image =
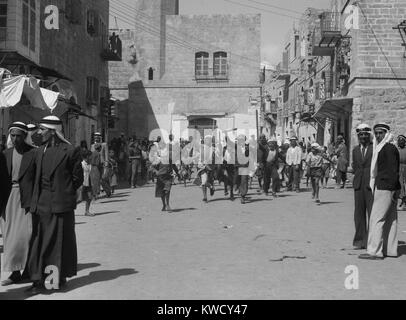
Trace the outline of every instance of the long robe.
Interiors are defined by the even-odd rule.
[[[28,257],[30,241],[32,233],[32,218],[31,214],[21,207],[21,197],[19,184],[15,182],[11,190],[6,207],[4,215],[0,219],[0,224],[3,236],[3,240],[4,248],[3,247],[2,272],[8,272],[21,271],[25,269]],[[12,181],[17,181],[19,177],[20,168],[23,156],[14,149],[12,159]]]

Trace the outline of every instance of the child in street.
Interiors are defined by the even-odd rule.
[[[311,146],[311,150],[307,158],[307,164],[310,170],[310,176],[312,188],[312,199],[315,200],[316,204],[319,205],[321,204],[319,197],[320,184],[320,180],[323,175],[322,167],[323,163],[323,157],[321,148],[319,144],[313,143]]]
[[[82,154],[82,166],[83,170],[84,178],[82,189],[82,198],[84,202],[85,200],[85,216],[89,216],[91,217],[96,216],[92,213],[90,213],[90,206],[93,199],[93,192],[91,183],[90,174],[92,168],[91,161],[92,152],[90,151],[83,151]]]

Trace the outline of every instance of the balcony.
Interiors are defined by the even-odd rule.
[[[119,37],[119,36],[114,33],[108,38],[107,39],[107,35],[102,36],[103,46],[103,50],[101,56],[105,61],[122,61],[122,42]]]
[[[312,50],[312,55],[319,56],[329,56],[333,53],[335,48],[342,38],[340,24],[340,13],[336,12],[325,12],[320,15],[320,26],[316,27],[313,33]]]

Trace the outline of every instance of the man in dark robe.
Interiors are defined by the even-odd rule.
[[[31,211],[33,215],[33,231],[32,246],[28,262],[28,269],[33,285],[27,292],[32,295],[40,293],[45,289],[51,290],[58,290],[66,284],[66,279],[75,276],[77,272],[77,248],[75,230],[76,191],[83,184],[83,172],[78,151],[65,139],[62,133],[62,121],[56,117],[50,116],[43,119],[40,124],[39,134],[43,137],[43,145],[38,149],[35,161],[36,167],[36,173],[35,182],[31,205]]]

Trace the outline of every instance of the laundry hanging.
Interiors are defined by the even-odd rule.
[[[56,107],[60,94],[40,87],[39,84],[39,80],[33,77],[29,77],[25,75],[21,75],[5,79],[1,79],[6,69],[0,69],[0,77],[1,81],[0,90],[0,107],[12,107],[18,104],[21,100],[22,94],[24,94],[30,102],[33,107],[45,110],[47,108],[51,110],[51,113]]]

